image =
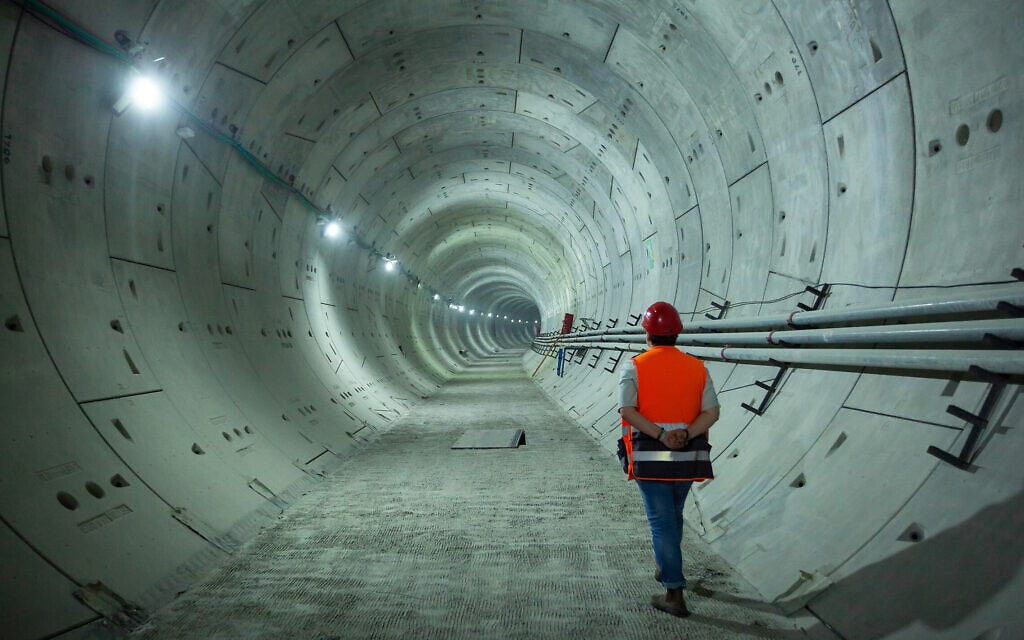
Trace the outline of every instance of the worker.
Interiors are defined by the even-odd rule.
[[[656,566],[655,578],[665,586],[666,592],[652,597],[651,604],[658,609],[677,616],[690,615],[682,592],[686,582],[683,573],[681,546],[684,503],[693,482],[713,479],[707,430],[719,418],[719,405],[712,381],[701,361],[677,349],[675,343],[683,328],[679,313],[670,303],[659,301],[651,305],[643,315],[642,326],[646,330],[648,350],[630,360],[619,376],[619,405],[627,460],[627,479],[637,481],[650,526]]]

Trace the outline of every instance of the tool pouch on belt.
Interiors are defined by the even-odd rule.
[[[623,438],[619,438],[617,442],[617,450],[616,454],[624,473],[628,473],[629,460],[624,440]]]
[[[705,434],[688,441],[683,449],[676,450],[670,449],[656,439],[635,431],[631,438],[631,447],[627,447],[632,478],[643,480],[683,481],[687,480],[702,481],[714,478],[710,457],[711,446]]]

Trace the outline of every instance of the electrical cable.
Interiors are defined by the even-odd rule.
[[[909,285],[897,286],[867,285],[855,283],[839,282],[820,283],[813,286],[817,288],[826,284],[832,287],[844,286],[867,289],[882,289],[905,290],[928,289],[949,289],[973,286],[988,286],[1008,284],[1019,282],[1015,279],[1008,280],[942,285]],[[808,291],[804,289],[770,300],[752,300],[729,303],[729,309],[754,304],[770,304],[780,302],[800,295]],[[696,311],[690,312],[696,315],[716,311],[717,307],[710,307]],[[716,295],[705,289],[701,289],[712,295]]]

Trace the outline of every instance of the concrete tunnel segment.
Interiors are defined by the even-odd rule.
[[[612,2],[177,2],[0,3],[3,81],[0,258],[5,449],[0,506],[5,607],[15,611],[12,637],[41,638],[88,626],[121,599],[149,610],[160,606],[463,368],[467,357],[528,346],[536,331],[558,330],[564,313],[620,327],[656,299],[672,300],[689,320],[729,300],[728,318],[782,313],[814,299],[804,286],[834,283],[826,308],[942,297],[1010,281],[1024,254],[1022,100],[1024,5],[1009,0],[968,3],[941,0]],[[956,469],[927,454],[929,445],[957,451],[970,429],[947,405],[979,411],[992,385],[971,376],[909,374],[875,368],[791,370],[763,416],[744,411],[777,367],[710,360],[725,411],[715,430],[718,478],[695,492],[702,537],[770,601],[804,604],[847,637],[1009,637],[1020,627],[1021,421],[1018,379],[1002,394],[970,471]],[[609,452],[615,445],[613,353],[597,353],[592,367],[572,365],[564,378],[543,367],[536,383]],[[112,110],[130,73],[124,59],[162,82],[168,101],[158,111]],[[914,613],[906,625],[863,625],[895,616],[893,601]],[[871,579],[899,573],[891,598],[873,592]],[[324,237],[324,216],[338,216],[343,235]],[[526,350],[522,366],[532,373],[541,356]],[[98,581],[107,595],[72,595]],[[954,584],[955,603],[930,587]]]

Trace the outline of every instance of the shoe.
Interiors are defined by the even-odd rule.
[[[662,611],[678,617],[687,617],[689,614],[681,587],[676,589],[669,589],[664,595],[660,594],[652,597],[651,602],[652,606]]]

